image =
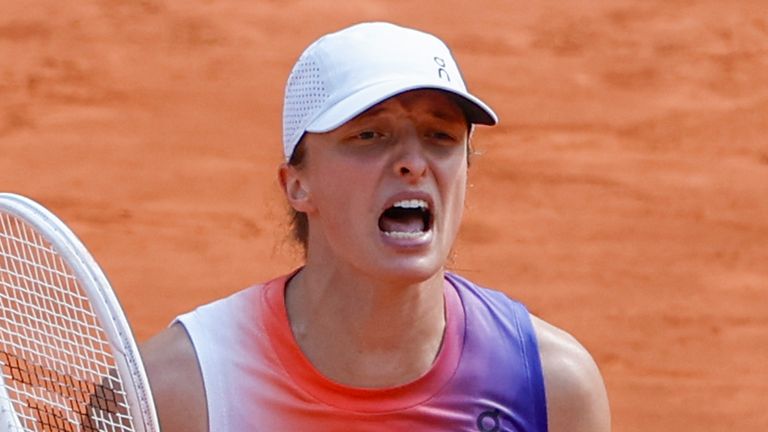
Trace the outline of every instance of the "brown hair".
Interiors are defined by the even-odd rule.
[[[303,212],[300,212],[289,206],[291,235],[292,239],[298,243],[302,248],[306,258],[309,228],[307,215]],[[303,136],[295,148],[291,157],[288,162],[289,165],[294,167],[297,169],[301,169],[305,159],[306,153],[306,148],[304,144],[304,138]]]

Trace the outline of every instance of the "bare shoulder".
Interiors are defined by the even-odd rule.
[[[207,432],[207,408],[202,378],[194,348],[184,328],[179,324],[175,324],[141,345],[142,359],[146,368],[162,431],[167,432],[183,431],[196,432]]]
[[[566,332],[536,317],[532,317],[539,345],[546,390],[549,432],[609,432],[611,428],[609,404],[604,383],[596,363],[587,350],[572,336]]]

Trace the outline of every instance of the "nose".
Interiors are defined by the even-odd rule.
[[[415,136],[410,134],[403,138],[397,147],[399,147],[393,166],[396,175],[400,177],[404,178],[410,182],[414,182],[419,180],[425,176],[428,170],[428,164],[422,142]]]

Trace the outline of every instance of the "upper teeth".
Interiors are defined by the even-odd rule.
[[[411,199],[409,200],[402,200],[394,203],[393,207],[402,208],[416,208],[427,209],[430,207],[426,201],[419,199]]]

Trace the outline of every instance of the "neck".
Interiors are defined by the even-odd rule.
[[[339,383],[357,387],[389,387],[413,381],[428,371],[439,351],[445,326],[445,317],[443,295],[444,283],[442,270],[423,282],[413,283],[382,282],[325,266],[313,266],[308,263],[289,283],[286,293],[286,306],[293,333],[301,349],[316,369],[328,378]]]

